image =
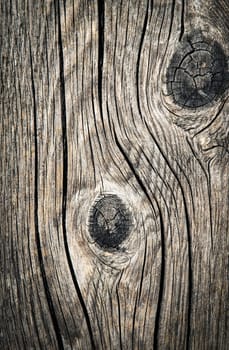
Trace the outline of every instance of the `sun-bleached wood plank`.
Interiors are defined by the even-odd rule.
[[[228,282],[228,75],[227,58],[229,54],[227,19],[229,12],[227,1],[133,1],[71,1],[43,1],[33,4],[26,0],[11,2],[1,1],[1,125],[1,212],[0,347],[4,349],[39,348],[58,349],[227,349],[229,342],[227,327],[229,287]],[[225,54],[223,85],[209,102],[200,106],[193,99],[185,105],[178,101],[182,89],[188,88],[181,75],[174,81],[182,86],[177,93],[168,83],[184,56],[193,58],[194,52],[199,65],[208,65],[218,54],[210,48],[216,43],[222,48],[221,64]],[[120,237],[112,241],[97,236],[103,230],[103,235],[118,233]],[[202,98],[208,102],[204,79],[204,75],[198,78],[203,87]],[[199,49],[192,48],[198,36]]]

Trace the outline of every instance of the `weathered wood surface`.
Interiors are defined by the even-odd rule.
[[[115,1],[58,0],[54,1],[1,0],[0,60],[1,74],[0,140],[1,150],[1,222],[0,349],[229,349],[228,313],[229,297],[228,229],[229,219],[229,163],[228,134],[229,130],[228,73],[229,41],[229,4],[227,0],[211,1],[147,1],[143,0]]]

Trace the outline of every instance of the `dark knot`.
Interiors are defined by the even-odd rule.
[[[89,232],[93,240],[102,248],[110,250],[119,249],[121,243],[128,237],[132,225],[131,214],[122,201],[117,195],[113,194],[106,194],[96,200],[92,207],[90,211],[89,218]]]
[[[167,83],[168,93],[172,96],[175,103],[184,108],[198,108],[206,105],[218,99],[224,92],[229,85],[228,63],[227,58],[220,44],[215,41],[211,41],[206,38],[200,33],[194,33],[190,36],[187,36],[173,56],[167,71]]]

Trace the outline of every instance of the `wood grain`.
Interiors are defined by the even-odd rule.
[[[0,318],[0,349],[7,349],[202,349],[229,349],[228,317],[229,283],[228,244],[229,218],[229,153],[228,84],[229,31],[228,26],[229,6],[227,1],[132,0],[124,1],[55,0],[41,1],[18,0],[10,2],[1,0],[0,56],[1,95],[0,102],[1,189]],[[224,84],[215,96],[201,83],[198,92],[209,94],[202,104],[183,104],[168,91],[168,73],[174,58],[186,56],[187,38],[195,39],[199,35],[205,37],[209,50],[215,54],[214,43],[222,48]],[[198,67],[212,61],[198,53],[196,57]],[[99,210],[96,220],[92,218],[93,210]],[[181,75],[178,80],[186,88]]]

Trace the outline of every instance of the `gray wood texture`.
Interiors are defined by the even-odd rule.
[[[0,214],[0,349],[123,349],[165,349],[224,350],[229,349],[229,251],[228,247],[229,215],[229,103],[228,98],[229,16],[229,4],[228,0],[206,1],[88,0],[16,0],[10,1],[0,0],[0,75],[1,79],[0,116],[0,189],[1,193]]]

